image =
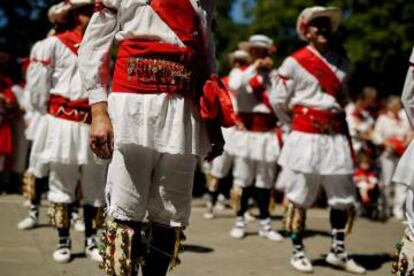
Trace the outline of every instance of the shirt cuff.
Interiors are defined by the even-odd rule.
[[[107,94],[106,89],[103,88],[103,87],[99,87],[94,89],[88,90],[89,100],[89,104],[92,105],[101,102],[107,102],[108,95]]]

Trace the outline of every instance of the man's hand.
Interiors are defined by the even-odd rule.
[[[90,145],[91,149],[99,158],[104,159],[109,159],[112,157],[114,146],[114,134],[112,124],[107,111],[107,102],[101,102],[91,106],[92,122],[90,132]]]

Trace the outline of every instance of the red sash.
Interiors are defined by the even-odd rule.
[[[67,31],[56,36],[62,43],[66,46],[76,55],[78,54],[78,50],[83,38],[83,34],[80,30],[74,29],[73,30]]]
[[[336,75],[326,63],[316,54],[307,47],[305,47],[295,52],[292,56],[301,66],[318,80],[322,88],[329,94],[335,98],[337,102],[341,104],[342,92],[342,84]]]
[[[6,121],[2,121],[4,122],[0,123],[0,155],[7,155],[11,154],[13,150],[12,135],[10,124]]]
[[[72,101],[66,98],[59,96],[55,95],[51,95],[49,99],[49,108],[48,113],[53,116],[58,118],[72,121],[82,123],[90,124],[91,120],[90,111],[90,107],[88,103],[88,99],[83,99]]]
[[[0,155],[10,155],[13,151],[13,144],[12,139],[11,124],[10,119],[14,112],[7,109],[2,111],[3,114],[0,114]],[[4,94],[3,95],[8,105],[17,106],[17,101],[14,94],[11,89],[12,82],[10,78],[6,77],[2,77],[4,78],[0,78],[0,94]]]

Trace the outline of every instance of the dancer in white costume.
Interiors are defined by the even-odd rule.
[[[303,10],[297,19],[297,31],[300,38],[307,41],[309,45],[301,49],[286,59],[279,69],[279,75],[271,91],[271,103],[280,120],[291,125],[292,130],[285,142],[278,162],[282,166],[284,180],[288,181],[286,192],[289,202],[285,214],[285,226],[290,235],[293,245],[293,255],[290,263],[297,270],[303,272],[312,272],[313,268],[304,250],[303,240],[303,233],[305,229],[306,209],[312,205],[316,197],[320,184],[325,189],[330,207],[330,218],[333,239],[331,249],[326,258],[328,263],[354,273],[364,273],[365,269],[355,263],[346,253],[344,244],[347,221],[351,222],[353,217],[352,211],[356,202],[356,191],[352,181],[353,166],[351,145],[342,102],[345,95],[343,86],[347,71],[347,61],[345,57],[331,48],[331,39],[341,22],[341,13],[338,8],[314,6]],[[290,117],[289,107],[293,107],[293,112]]]
[[[397,244],[398,253],[393,264],[393,275],[412,275],[414,271],[414,201],[414,139],[409,145],[399,162],[392,180],[407,191],[407,197],[405,203],[406,206],[405,215],[407,227],[405,231],[405,234],[401,242]],[[405,110],[408,116],[411,127],[414,127],[414,48],[409,59],[410,64],[406,78],[401,99]]]
[[[168,269],[178,264],[178,252],[183,235],[183,229],[188,225],[191,206],[193,179],[197,156],[204,156],[212,147],[211,158],[222,152],[223,142],[220,138],[220,128],[214,128],[218,136],[207,136],[205,124],[210,135],[213,125],[202,122],[198,113],[196,100],[200,94],[203,82],[215,69],[215,53],[211,37],[215,1],[181,0],[168,1],[162,0],[105,0],[98,3],[99,12],[94,15],[88,28],[80,52],[80,65],[84,86],[89,94],[89,101],[92,106],[92,149],[102,158],[111,159],[106,189],[109,216],[113,218],[103,239],[105,245],[103,266],[109,275],[136,275],[140,263],[144,275],[165,275]],[[108,97],[106,89],[109,69],[106,58],[115,39],[120,43],[112,84],[112,92]],[[147,213],[149,222],[147,230],[150,240],[142,238],[143,220]]]
[[[69,230],[70,224],[70,209],[76,199],[76,188],[80,180],[82,187],[85,230],[85,252],[88,257],[96,261],[102,261],[97,246],[96,235],[97,229],[103,221],[104,193],[104,188],[106,173],[106,166],[104,162],[97,162],[89,147],[89,123],[91,119],[86,93],[82,90],[80,76],[78,69],[77,49],[82,41],[83,33],[93,12],[94,2],[90,0],[74,0],[64,3],[67,23],[71,25],[69,29],[63,33],[44,39],[42,47],[41,62],[33,63],[33,70],[37,72],[36,78],[31,89],[31,104],[39,111],[47,114],[43,116],[33,144],[30,161],[42,168],[35,173],[36,176],[42,176],[44,166],[50,170],[48,199],[52,203],[48,212],[52,223],[57,229],[59,240],[58,248],[53,254],[53,259],[58,262],[68,262],[71,258],[71,243]]]
[[[207,212],[203,215],[207,219],[211,219],[215,217],[214,211],[219,194],[220,181],[229,174],[234,162],[233,147],[232,147],[235,141],[233,141],[233,133],[236,127],[230,128],[222,128],[223,136],[225,141],[225,145],[223,154],[212,161],[206,174],[206,182],[208,191]],[[223,83],[229,88],[229,80],[233,77],[231,76],[247,68],[250,60],[250,55],[245,51],[241,50],[237,50],[229,55],[230,63],[232,69],[228,76],[222,78]],[[233,93],[231,93],[232,96],[233,106],[235,101]]]
[[[272,74],[274,74],[272,56],[274,49],[273,41],[265,35],[252,35],[248,42],[240,42],[240,48],[248,51],[251,57],[251,65],[243,70],[234,71],[229,78],[229,87],[235,96],[235,109],[241,123],[235,129],[232,134],[231,152],[234,157],[233,177],[234,179],[233,188],[238,195],[237,214],[236,222],[229,234],[234,238],[239,239],[245,237],[246,221],[244,215],[248,209],[248,200],[255,191],[258,206],[260,211],[260,226],[259,235],[274,241],[282,241],[282,236],[277,232],[272,230],[269,209],[271,190],[274,186],[276,173],[276,162],[279,155],[281,142],[276,132],[277,120],[269,104],[268,91]]]
[[[376,122],[373,137],[373,141],[384,148],[380,158],[382,188],[386,201],[386,206],[390,208],[394,217],[401,220],[404,218],[403,209],[406,191],[405,192],[404,187],[399,185],[393,186],[392,177],[399,160],[411,139],[412,135],[410,127],[406,113],[402,109],[400,99],[392,95],[388,100],[387,111],[379,116]],[[392,190],[394,191],[393,196],[392,195]]]

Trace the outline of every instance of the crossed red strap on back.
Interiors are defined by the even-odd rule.
[[[292,56],[302,67],[317,79],[322,87],[326,92],[332,96],[341,104],[342,83],[331,69],[326,62],[321,59],[317,54],[312,51],[307,47],[305,47],[295,52]]]

